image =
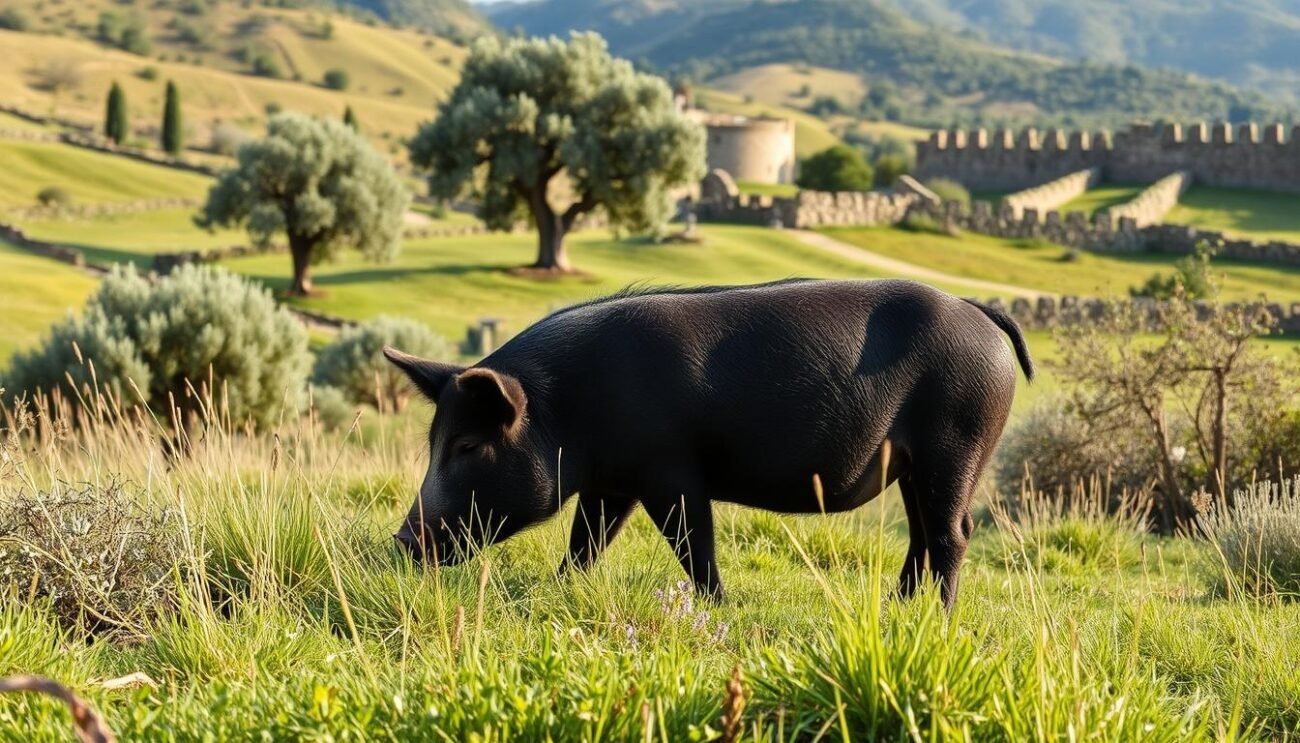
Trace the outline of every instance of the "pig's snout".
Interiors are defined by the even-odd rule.
[[[450,529],[445,521],[440,521],[437,529],[426,523],[416,525],[409,522],[404,523],[393,536],[394,540],[409,554],[416,563],[425,563],[447,566],[454,565],[461,561],[460,550],[456,550]]]

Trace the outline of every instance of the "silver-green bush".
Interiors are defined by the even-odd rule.
[[[305,328],[284,309],[276,305],[268,291],[224,270],[188,265],[152,283],[128,268],[117,268],[106,279],[79,316],[73,315],[54,325],[42,347],[16,354],[2,382],[11,396],[57,392],[69,400],[101,400],[110,395],[114,405],[124,407],[146,403],[164,420],[171,419],[172,405],[184,422],[202,413],[207,402],[216,400],[223,415],[238,423],[249,420],[260,426],[273,422],[283,411],[300,409],[310,363]]]
[[[1244,489],[1235,491],[1231,508],[1210,504],[1210,498],[1200,498],[1201,522],[1217,548],[1217,559],[1212,562],[1210,570],[1212,581],[1228,583],[1230,588],[1239,588],[1256,595],[1277,594],[1300,598],[1300,477],[1279,483],[1264,481],[1255,483]]]
[[[407,318],[380,316],[371,321],[342,330],[336,339],[321,350],[316,361],[313,377],[316,383],[338,388],[353,401],[367,403],[382,409],[401,410],[409,400],[412,390],[404,375],[387,362],[382,352],[386,345],[421,357],[445,360],[455,356],[450,343],[422,324]]]

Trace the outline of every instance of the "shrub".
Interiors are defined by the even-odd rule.
[[[312,385],[310,389],[310,402],[312,411],[316,419],[325,430],[330,431],[338,430],[350,424],[356,412],[356,406],[348,400],[343,391],[333,386]]]
[[[134,54],[145,55],[151,51],[151,44],[145,19],[141,14],[134,13],[126,17],[112,11],[102,11],[99,16],[96,29],[97,39],[103,43]]]
[[[1239,588],[1253,595],[1286,595],[1293,598],[1300,597],[1300,477],[1277,484],[1266,481],[1254,483],[1245,489],[1235,491],[1232,509],[1211,504],[1211,498],[1205,495],[1197,499],[1201,521],[1217,549],[1219,559],[1211,561],[1208,571],[1212,581],[1221,584],[1226,580],[1230,589]]]
[[[1007,430],[996,453],[994,472],[999,490],[1013,498],[1020,498],[1023,483],[1025,491],[1043,493],[1053,497],[1073,495],[1096,480],[1104,482],[1112,494],[1137,491],[1150,482],[1153,474],[1141,440],[1123,431],[1101,431],[1093,429],[1073,410],[1068,398],[1062,395],[1050,395],[1037,402]],[[1119,504],[1116,499],[1110,503],[1112,508]]]
[[[323,78],[323,83],[325,87],[334,90],[342,91],[348,88],[350,81],[350,77],[347,71],[339,68],[335,68],[325,71]]]
[[[384,346],[393,346],[413,355],[444,360],[454,355],[449,343],[420,323],[404,318],[381,316],[366,323],[343,330],[336,339],[320,351],[312,377],[319,384],[336,387],[354,401],[400,411],[410,399],[411,388],[404,375],[387,362],[382,353]]]
[[[11,6],[0,9],[0,29],[4,29],[21,32],[30,29],[30,19],[24,11],[24,10],[18,7]]]
[[[68,400],[84,399],[91,405],[99,399],[84,389],[110,394],[123,408],[140,402],[156,406],[159,417],[168,421],[173,403],[182,422],[190,424],[213,399],[221,401],[221,414],[235,421],[268,425],[283,411],[298,409],[310,361],[305,330],[286,310],[277,306],[267,290],[223,270],[189,265],[151,284],[132,270],[120,267],[108,276],[81,314],[56,323],[41,348],[15,355],[4,381],[10,395],[60,392]],[[211,379],[216,385],[209,398],[202,394]]]
[[[801,188],[819,191],[868,191],[873,185],[873,171],[859,150],[843,144],[833,146],[811,156],[801,163],[797,183]]]
[[[1175,271],[1172,275],[1153,274],[1142,286],[1130,288],[1130,294],[1135,297],[1147,297],[1159,300],[1167,300],[1179,297],[1190,299],[1210,299],[1218,292],[1210,268],[1211,261],[1216,252],[1216,248],[1206,241],[1202,240],[1195,244],[1192,254],[1184,257],[1175,262]]]
[[[236,125],[226,122],[217,122],[212,125],[209,147],[213,152],[226,155],[234,155],[243,144],[252,139],[246,132]]]
[[[876,184],[882,186],[891,186],[899,176],[908,173],[912,166],[910,159],[904,154],[892,152],[882,154],[876,159],[874,164],[875,180]]]
[[[72,198],[67,190],[59,186],[47,186],[38,191],[36,199],[42,206],[54,208],[66,206],[71,204]]]
[[[933,217],[918,213],[909,213],[900,224],[903,228],[914,232],[950,236],[955,237],[960,235],[961,231],[954,225],[946,224]]]
[[[179,553],[179,531],[173,512],[145,507],[117,484],[104,487],[88,486],[80,490],[57,486],[50,491],[18,494],[0,502],[0,593],[18,592],[46,602],[62,626],[90,631],[142,632],[145,622],[172,607],[177,580],[173,573]]]
[[[275,78],[279,78],[283,76],[278,62],[274,56],[269,52],[265,51],[258,51],[253,54],[250,62],[250,66],[253,74],[264,77]]]
[[[158,79],[159,73],[158,69],[151,65],[139,69],[136,73],[136,76],[143,80],[150,81],[154,81]]]
[[[952,179],[937,177],[927,181],[924,185],[944,201],[956,201],[968,206],[971,202],[970,192],[960,183]]]

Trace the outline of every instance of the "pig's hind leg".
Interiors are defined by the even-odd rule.
[[[711,501],[698,491],[688,491],[678,496],[644,500],[643,504],[648,514],[670,545],[683,568],[689,576],[697,592],[714,600],[722,600],[724,595],[715,553],[715,540]]]

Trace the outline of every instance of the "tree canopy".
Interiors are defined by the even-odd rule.
[[[429,171],[430,191],[441,197],[472,196],[481,203],[481,216],[492,229],[507,229],[530,215],[539,232],[538,269],[569,270],[563,240],[578,218],[602,207],[612,225],[640,233],[656,228],[671,216],[671,191],[702,177],[705,168],[703,128],[680,114],[664,79],[635,71],[630,62],[611,57],[603,39],[594,34],[574,34],[568,43],[557,38],[501,40],[491,36],[478,40],[462,71],[461,82],[440,109],[436,120],[424,126],[410,145],[412,163]]]
[[[278,233],[286,234],[293,259],[294,278],[290,293],[302,295],[310,292],[309,266],[333,256],[348,245],[377,260],[391,259],[398,252],[404,216],[411,197],[390,163],[375,151],[365,139],[340,121],[295,114],[279,114],[270,119],[266,138],[246,144],[239,149],[237,167],[223,174],[211,189],[197,223],[204,227],[246,224],[250,236],[259,244],[268,244]]]

